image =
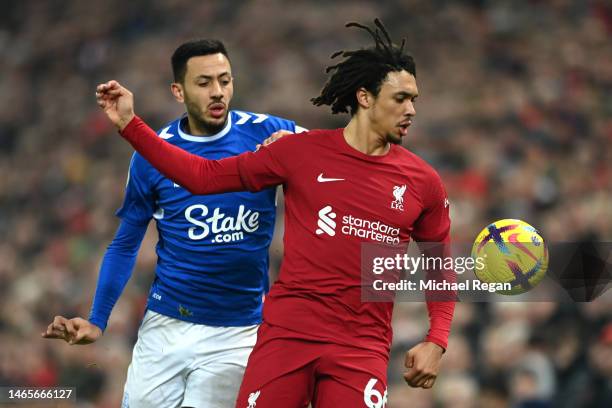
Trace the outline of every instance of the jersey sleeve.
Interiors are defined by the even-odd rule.
[[[449,205],[446,192],[439,176],[434,172],[433,179],[428,181],[429,189],[425,194],[423,198],[425,208],[415,224],[412,233],[412,237],[415,241],[426,242],[448,242],[450,234],[450,226]]]
[[[124,199],[122,206],[117,210],[116,215],[122,219],[137,225],[146,225],[150,220],[155,210],[155,201],[154,194],[150,186],[150,179],[148,176],[148,166],[145,160],[139,154],[135,153],[132,157],[129,168]]]
[[[295,166],[296,154],[296,136],[289,136],[278,140],[266,146],[262,146],[257,152],[248,152],[238,156],[238,170],[242,181],[245,187],[250,191],[258,191],[268,187],[283,184],[287,181],[291,173],[291,169]]]
[[[429,181],[429,192],[425,195],[424,200],[426,206],[414,227],[412,236],[417,241],[425,243],[425,254],[429,257],[444,257],[451,256],[450,247],[450,226],[449,205],[445,189],[439,176],[434,172],[433,179]],[[456,294],[454,291],[426,291],[427,306],[430,325],[425,341],[433,342],[443,348],[447,348],[454,311]],[[427,279],[455,281],[454,270],[436,270],[427,272]],[[441,243],[433,246],[432,243]]]
[[[131,275],[136,261],[137,254],[147,229],[147,225],[134,225],[124,219],[120,225],[113,240],[107,249],[100,268],[96,289],[89,318],[90,322],[98,326],[103,332],[106,328],[107,323],[112,310],[121,294]]]
[[[289,174],[288,165],[291,161],[291,157],[287,157],[286,153],[290,150],[295,138],[284,138],[256,152],[248,152],[241,155],[219,160],[210,160],[187,152],[159,138],[156,133],[139,118],[135,117],[120,133],[147,161],[167,177],[184,187],[193,194],[210,194],[249,190],[258,191],[264,188],[284,183]]]

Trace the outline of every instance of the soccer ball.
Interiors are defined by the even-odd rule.
[[[499,290],[495,292],[506,295],[514,295],[524,293],[536,286],[545,276],[548,266],[548,250],[542,237],[535,228],[523,221],[514,219],[503,219],[490,224],[479,233],[473,245],[471,255],[476,260],[480,258],[480,262],[476,261],[475,274],[478,279],[488,284],[509,283],[509,288]]]

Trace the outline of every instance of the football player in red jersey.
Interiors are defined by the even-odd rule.
[[[380,22],[375,20],[377,28],[373,29],[355,23],[347,24],[367,30],[375,40],[375,47],[334,54],[345,59],[327,70],[332,74],[319,96],[311,101],[316,105],[330,105],[333,113],[348,112],[352,118],[344,129],[316,130],[282,139],[255,152],[217,161],[204,159],[169,145],[133,113],[133,94],[114,80],[97,87],[98,103],[123,136],[158,170],[195,194],[207,194],[242,190],[256,191],[282,183],[285,194],[285,253],[279,277],[267,297],[257,343],[249,361],[236,404],[238,408],[287,407],[358,407],[381,408],[386,405],[386,371],[392,335],[391,324],[392,302],[363,302],[361,298],[361,245],[367,243],[448,242],[450,226],[446,193],[436,171],[410,151],[398,145],[407,132],[415,113],[414,102],[418,95],[414,60],[399,46],[394,45]],[[454,301],[427,301],[431,327],[424,341],[407,351],[405,379],[413,387],[431,388],[437,376],[441,357],[446,347],[454,308]]]

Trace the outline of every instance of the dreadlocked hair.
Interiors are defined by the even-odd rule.
[[[386,29],[377,17],[374,21],[376,29],[354,22],[347,23],[345,27],[356,27],[367,31],[375,41],[375,46],[353,51],[339,51],[332,54],[331,59],[341,56],[345,59],[338,64],[327,67],[325,73],[333,73],[323,88],[319,96],[310,100],[316,106],[327,105],[331,106],[332,113],[336,114],[341,112],[355,114],[358,107],[356,93],[359,88],[364,88],[376,97],[380,91],[381,86],[389,72],[405,70],[416,77],[416,68],[412,56],[404,52],[405,37],[402,41],[400,46],[394,45]]]

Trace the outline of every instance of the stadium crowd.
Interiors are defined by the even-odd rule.
[[[345,21],[369,22],[379,15],[398,41],[404,35],[416,61],[419,88],[418,115],[404,144],[434,165],[445,182],[451,202],[454,241],[469,243],[484,226],[498,218],[520,218],[537,227],[548,242],[588,240],[612,241],[612,5],[604,0],[458,1],[428,0],[363,2],[347,1],[294,1],[286,7],[281,0],[191,2],[186,0],[121,2],[29,1],[3,3],[3,20],[0,31],[0,385],[41,386],[76,385],[80,407],[118,407],[127,367],[155,265],[156,230],[151,227],[143,244],[134,273],[102,339],[92,346],[71,346],[39,337],[54,315],[88,316],[100,259],[119,221],[113,216],[121,201],[131,150],[119,137],[95,104],[94,89],[102,80],[118,79],[135,93],[137,111],[150,123],[160,127],[183,111],[168,92],[171,79],[170,56],[178,44],[193,37],[218,37],[227,43],[235,78],[234,108],[285,116],[308,128],[340,127],[347,121],[309,103],[325,81],[324,69],[333,51],[352,48],[365,40],[343,28]],[[612,407],[612,304],[608,296],[592,302],[458,303],[451,340],[434,390],[412,390],[402,380],[404,352],[423,337],[428,323],[424,303],[397,303],[394,318],[394,338],[389,375],[389,408],[409,407]],[[274,277],[281,259],[282,216],[271,252]]]

